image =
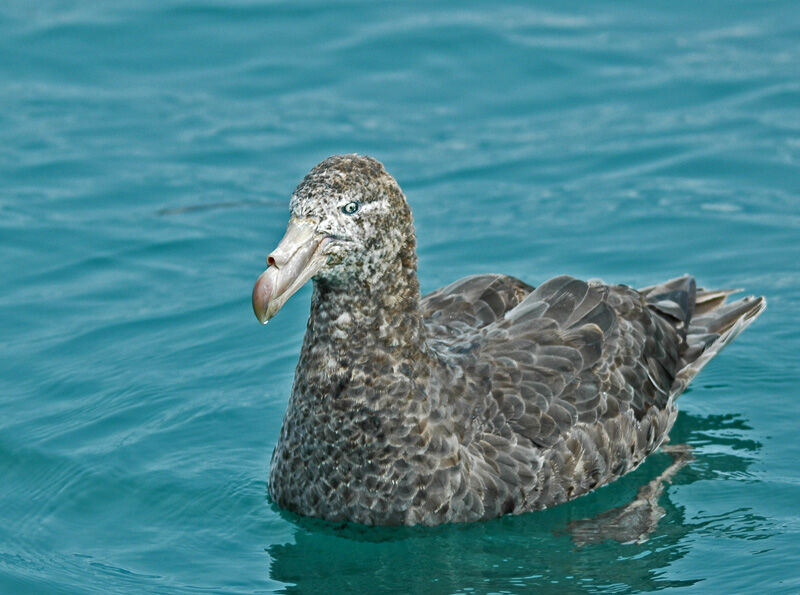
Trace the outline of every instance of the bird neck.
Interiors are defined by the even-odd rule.
[[[416,270],[416,259],[396,258],[381,274],[362,279],[352,279],[345,283],[331,283],[323,280],[315,281],[306,342],[329,344],[336,354],[343,355],[352,352],[378,349],[392,353],[396,357],[416,357],[424,346],[423,324],[420,308],[420,293]]]

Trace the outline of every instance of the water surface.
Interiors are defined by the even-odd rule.
[[[795,2],[507,3],[165,1],[148,3],[8,0],[0,8],[0,593],[505,592],[798,592],[800,588],[800,458],[797,354],[800,350],[800,16]],[[643,286],[688,272],[708,287],[744,287],[769,299],[767,312],[699,376],[682,400],[672,443],[691,445],[693,460],[676,472],[657,501],[665,515],[644,543],[576,543],[569,527],[627,504],[673,460],[661,452],[616,484],[554,510],[477,524],[426,529],[365,529],[305,521],[277,510],[266,497],[269,456],[276,442],[308,313],[309,288],[297,294],[266,329],[257,324],[250,309],[250,288],[286,225],[289,193],[309,168],[329,154],[353,151],[374,155],[399,179],[415,212],[424,292],[473,272],[505,272],[534,284],[559,273]]]

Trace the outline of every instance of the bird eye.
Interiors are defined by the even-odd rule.
[[[353,201],[344,205],[341,210],[344,214],[351,215],[355,213],[359,210],[360,206],[359,202]]]

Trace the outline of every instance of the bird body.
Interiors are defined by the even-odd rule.
[[[765,308],[763,297],[724,303],[730,292],[698,290],[688,275],[642,290],[559,276],[535,288],[513,277],[498,274],[469,276],[421,298],[417,278],[416,242],[409,207],[397,183],[374,159],[347,154],[326,159],[309,173],[292,196],[290,228],[252,292],[256,315],[265,322],[304,281],[314,278],[311,310],[290,399],[271,465],[269,491],[276,504],[305,516],[375,525],[422,524],[475,521],[550,507],[582,495],[634,469],[665,440],[677,414],[675,399],[701,367]]]

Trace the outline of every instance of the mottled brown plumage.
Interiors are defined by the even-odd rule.
[[[270,258],[271,267],[259,278],[253,297],[257,316],[265,322],[296,289],[295,279],[314,278],[311,312],[289,404],[271,465],[269,492],[278,505],[306,516],[371,524],[427,524],[471,521],[551,507],[593,490],[632,470],[664,441],[677,413],[674,400],[703,365],[764,309],[763,298],[746,298],[726,305],[727,292],[697,290],[690,276],[641,290],[558,276],[535,288],[513,277],[498,275],[469,276],[421,298],[416,273],[416,244],[410,209],[396,181],[372,158],[347,155],[327,158],[309,173],[292,196],[290,231]]]

